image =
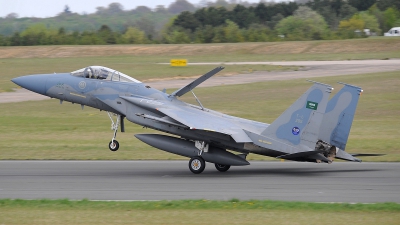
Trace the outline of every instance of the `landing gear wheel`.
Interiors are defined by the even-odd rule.
[[[225,172],[228,171],[231,166],[229,165],[224,165],[215,163],[215,166],[217,170],[221,172]]]
[[[195,174],[199,174],[203,172],[205,168],[205,162],[203,158],[198,156],[194,156],[196,157],[192,157],[189,161],[189,169]]]
[[[117,151],[119,148],[119,142],[116,140],[112,141],[110,141],[109,144],[109,149],[112,151]]]

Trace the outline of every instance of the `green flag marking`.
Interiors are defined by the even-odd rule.
[[[318,103],[310,101],[307,101],[307,103],[306,108],[314,110],[317,110],[318,104]]]

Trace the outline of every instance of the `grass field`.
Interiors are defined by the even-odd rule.
[[[377,37],[373,38],[330,41],[265,42],[251,43],[205,44],[157,45],[117,45],[95,46],[37,46],[15,47],[0,47],[0,92],[10,91],[17,86],[9,80],[15,77],[29,74],[63,72],[70,72],[91,65],[101,65],[118,70],[142,81],[175,77],[176,78],[191,76],[198,76],[213,68],[213,66],[192,66],[184,68],[175,68],[155,63],[167,63],[173,58],[184,58],[191,62],[205,62],[272,61],[325,60],[381,59],[400,58],[400,37]],[[251,71],[295,70],[299,67],[290,67],[259,65],[237,65],[228,67],[217,75],[225,75],[241,73],[247,73]]]
[[[187,56],[189,60],[210,62],[233,61],[237,60],[242,61],[260,61],[270,60],[274,61],[289,60],[338,60],[361,59],[379,59],[399,57],[400,43],[400,37],[370,37],[372,38],[341,40],[303,41],[267,42],[238,43],[208,44],[171,44],[149,45],[112,45],[72,46],[39,46],[17,47],[0,47],[0,58],[57,58],[80,57],[90,57],[131,56],[140,61],[146,61],[150,56],[158,60],[169,60],[171,56],[174,57]]]
[[[294,202],[264,201],[239,201],[235,200],[225,201],[190,200],[150,202],[94,202],[85,200],[79,201],[57,200],[0,200],[0,224],[220,224],[300,224],[345,224],[350,223],[354,225],[377,224],[397,224],[400,219],[400,205],[393,203],[363,204],[329,204]]]
[[[0,131],[1,140],[0,145],[1,152],[0,159],[117,159],[121,160],[132,159],[144,160],[149,159],[182,159],[182,157],[160,151],[150,147],[134,138],[133,134],[153,132],[149,129],[145,129],[131,123],[126,123],[126,133],[118,133],[117,138],[121,145],[120,150],[116,152],[109,151],[107,145],[112,136],[109,120],[106,113],[87,107],[82,111],[80,105],[65,103],[60,105],[58,100],[48,100],[44,101],[1,104]],[[400,110],[400,77],[397,71],[384,73],[318,78],[313,80],[333,85],[335,89],[332,96],[342,87],[335,81],[340,81],[360,86],[364,89],[357,111],[346,150],[352,153],[385,153],[387,156],[363,158],[367,161],[400,161],[400,131],[398,127],[400,120],[399,114]],[[312,85],[304,79],[264,82],[241,85],[234,85],[196,89],[196,94],[201,100],[205,107],[233,115],[263,122],[270,123],[288,107],[305,91]],[[272,158],[250,154],[249,160],[269,160]],[[196,103],[191,96],[186,95],[181,100]]]

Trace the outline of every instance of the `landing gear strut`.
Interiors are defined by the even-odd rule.
[[[118,129],[120,121],[121,116],[120,115],[116,115],[117,118],[115,123],[110,112],[107,112],[108,115],[111,121],[111,128],[114,132],[113,138],[112,139],[109,143],[109,149],[112,151],[117,151],[119,148],[119,143],[116,139],[115,140]]]
[[[205,162],[203,158],[199,156],[194,156],[196,157],[192,157],[189,161],[189,169],[195,174],[199,174],[203,172],[205,168]]]

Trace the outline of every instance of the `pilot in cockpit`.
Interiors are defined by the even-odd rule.
[[[85,78],[91,78],[92,76],[92,72],[88,67],[85,71]]]

